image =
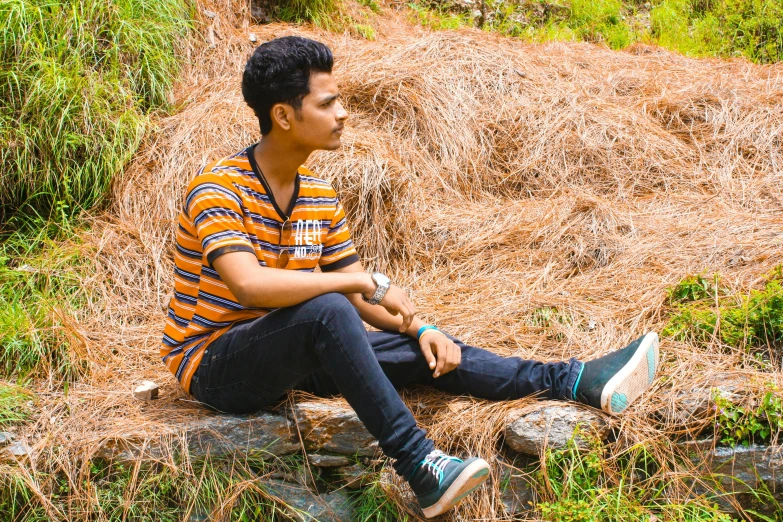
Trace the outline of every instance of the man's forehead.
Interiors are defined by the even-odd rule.
[[[335,77],[332,73],[317,72],[311,74],[309,85],[310,93],[317,96],[328,96],[338,94],[339,91]]]

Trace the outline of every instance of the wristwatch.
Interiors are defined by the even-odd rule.
[[[384,297],[391,284],[390,279],[384,273],[376,272],[371,276],[376,285],[376,290],[373,296],[369,299],[365,298],[362,293],[362,299],[370,304],[375,305],[379,304]]]

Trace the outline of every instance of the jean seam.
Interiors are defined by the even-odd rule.
[[[571,366],[566,384],[566,393],[561,392],[559,395],[566,400],[576,401],[574,386],[584,366],[584,363],[577,360],[574,357],[570,362]]]
[[[248,338],[247,344],[255,342],[268,336],[282,331],[287,329],[293,327],[312,322],[322,322],[317,319],[307,319],[309,320],[304,320],[294,323],[285,325],[273,330],[264,332],[264,333],[256,335],[249,339]],[[222,360],[227,358],[232,354],[227,354],[223,356],[215,359],[211,359],[211,361],[216,360]],[[237,353],[249,348],[251,346],[246,346],[242,348],[243,349],[231,353]],[[215,340],[222,340],[222,336]],[[230,330],[225,333],[227,333],[231,330]]]

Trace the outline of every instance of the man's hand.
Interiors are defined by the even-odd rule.
[[[460,347],[442,333],[436,330],[429,330],[424,332],[419,341],[422,352],[430,368],[434,370],[433,377],[436,378],[455,369],[461,362],[461,351]]]
[[[392,284],[379,304],[387,310],[391,315],[395,316],[401,314],[403,321],[399,328],[400,333],[405,332],[410,326],[415,314],[415,308],[403,289],[397,286]],[[375,291],[374,281],[372,292],[363,294],[369,299]]]

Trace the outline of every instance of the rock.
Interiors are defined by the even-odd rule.
[[[204,9],[206,10],[203,10],[203,13],[207,18],[212,19],[216,18],[217,14],[217,13],[214,12],[209,10]]]
[[[765,515],[774,515],[779,506],[783,501],[783,446],[770,446],[750,445],[749,447],[739,446],[735,448],[719,447],[713,448],[712,440],[678,443],[678,447],[686,452],[690,460],[701,474],[716,482],[727,493],[717,496],[715,500],[723,510],[731,514],[739,515],[734,503],[746,510],[753,510]],[[694,493],[698,495],[710,492],[701,484],[694,482]],[[753,490],[768,489],[774,501],[763,496]]]
[[[267,13],[267,11],[260,7],[252,4],[251,9],[251,17],[256,24],[262,24],[269,23],[270,19]]]
[[[193,513],[187,518],[187,522],[210,522],[211,518],[209,513],[198,511]]]
[[[168,433],[181,431],[186,434],[188,451],[191,457],[203,457],[208,453],[213,456],[231,454],[238,451],[248,454],[271,458],[293,453],[299,450],[300,446],[295,437],[290,421],[281,415],[265,412],[250,416],[240,416],[216,414],[171,427]],[[96,454],[107,459],[132,460],[145,456],[157,458],[163,455],[164,441],[160,438],[146,439],[143,434],[126,433],[105,443]]]
[[[302,402],[296,405],[290,419],[278,413],[262,412],[252,415],[212,414],[186,422],[166,426],[160,437],[150,435],[146,432],[126,432],[104,443],[96,455],[107,459],[134,460],[145,455],[156,459],[163,455],[166,442],[163,437],[184,432],[190,456],[203,457],[208,453],[212,455],[224,455],[239,452],[271,457],[290,454],[301,450],[294,418],[297,423],[308,453],[318,454],[324,463],[339,456],[341,460],[346,456],[375,456],[378,442],[369,434],[352,409],[344,404]],[[345,464],[331,464],[337,466],[351,463],[346,459],[339,461]]]
[[[353,465],[342,467],[336,470],[338,477],[345,482],[345,486],[350,489],[357,489],[365,486],[374,480],[374,473],[373,473],[359,464],[353,464]]]
[[[159,395],[159,386],[155,382],[146,380],[142,382],[142,384],[135,388],[132,394],[138,399],[146,401],[157,399]]]
[[[255,33],[250,33],[248,36],[250,42],[255,43],[259,40],[255,34]]]
[[[502,473],[501,486],[501,501],[508,515],[514,516],[527,513],[534,507],[536,498],[533,487],[523,476],[514,474],[506,468]]]
[[[308,454],[307,457],[310,464],[319,467],[337,467],[350,465],[351,461],[347,457],[339,455],[311,454]]]
[[[581,431],[594,434],[603,440],[608,434],[608,426],[603,416],[596,412],[571,404],[552,401],[537,403],[536,408],[519,416],[519,411],[509,417],[516,419],[509,423],[505,430],[505,442],[513,450],[523,454],[536,456],[540,454],[544,447],[548,447],[556,449],[564,448],[569,440],[573,437],[575,429],[579,424]],[[581,445],[585,444],[584,439],[577,437],[577,442]]]
[[[316,520],[320,522],[341,522],[351,520],[353,516],[353,509],[349,498],[343,490],[339,490],[326,494],[316,494],[303,486],[275,480],[263,482],[262,485],[268,492],[293,509],[290,515],[293,520],[304,521]]]
[[[8,432],[0,432],[0,445],[6,445],[11,443],[15,438],[15,437],[12,433]]]
[[[293,413],[304,441],[307,452],[326,452],[352,456],[373,456],[377,450],[377,441],[372,437],[351,408],[346,405],[304,402],[296,405]]]
[[[249,416],[237,416],[215,415],[190,424],[188,431],[189,448],[192,455],[204,455],[208,449],[211,454],[220,453],[231,453],[237,451],[264,456],[280,456],[296,452],[301,448],[295,437],[295,432],[290,421],[281,415],[265,412]]]
[[[5,448],[5,452],[17,457],[25,456],[32,453],[32,449],[23,441],[19,441],[12,444]]]
[[[720,373],[712,377],[709,382],[688,388],[682,389],[676,393],[675,398],[671,401],[673,409],[670,411],[674,421],[680,424],[687,425],[701,422],[704,418],[712,415],[709,409],[714,403],[713,399],[714,393],[718,392],[724,397],[730,400],[736,400],[740,398],[739,392],[748,387],[749,380],[745,375],[734,373]]]

